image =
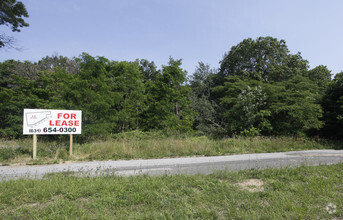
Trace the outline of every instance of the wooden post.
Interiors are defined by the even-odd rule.
[[[72,156],[72,152],[73,138],[73,134],[70,134],[70,142],[69,155]]]
[[[37,152],[37,135],[35,134],[33,134],[33,160],[37,159],[36,158]]]

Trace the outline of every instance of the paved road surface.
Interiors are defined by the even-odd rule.
[[[343,163],[343,150],[311,150],[309,151],[299,151],[276,153],[270,153],[252,154],[205,157],[193,157],[143,160],[100,161],[84,162],[80,162],[65,164],[44,165],[34,166],[0,166],[0,181],[22,178],[42,178],[47,174],[61,172],[74,172],[79,175],[95,175],[110,174],[126,176],[146,174],[150,175],[177,174],[208,174],[218,170],[226,170],[235,171],[247,169],[261,169],[271,167],[291,167],[305,165],[310,165],[332,164]]]

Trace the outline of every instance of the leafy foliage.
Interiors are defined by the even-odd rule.
[[[323,98],[322,104],[324,112],[325,125],[323,130],[323,134],[327,137],[331,137],[342,139],[343,137],[343,133],[342,129],[343,125],[343,72],[342,72],[338,74],[337,73],[334,79],[329,85],[325,95]]]
[[[9,60],[0,64],[1,82],[0,103],[0,136],[5,137],[20,136],[22,129],[22,112],[24,108],[78,109],[83,111],[83,134],[79,139],[106,137],[110,134],[140,129],[145,130],[168,130],[172,132],[188,132],[192,130],[193,120],[188,98],[189,88],[185,85],[186,79],[186,73],[181,68],[181,60],[170,59],[169,65],[163,67],[162,71],[156,71],[153,64],[145,60],[132,62],[121,61],[123,62],[111,61],[103,57],[93,57],[83,52],[79,57],[72,60],[60,56],[46,57],[37,63],[13,61]]]
[[[24,4],[22,2],[18,2],[15,0],[2,0],[0,3],[0,25],[5,25],[10,27],[13,32],[20,32],[20,28],[29,26],[29,24],[25,22],[23,18],[21,17],[28,17],[28,13],[26,9]],[[14,40],[13,38],[0,33],[0,48],[7,46],[12,46]]]
[[[322,110],[319,103],[316,102],[315,85],[308,79],[301,76],[295,76],[289,80],[270,86],[269,95],[270,93],[270,109],[272,113],[270,121],[272,125],[274,134],[293,135],[302,135],[306,132],[308,132],[313,129],[319,129],[323,126],[323,122],[319,119],[322,117]]]
[[[131,62],[125,61],[112,61],[102,57],[93,57],[86,53],[72,59],[56,55],[44,58],[36,63],[8,60],[0,63],[0,137],[21,137],[22,121],[22,112],[24,108],[79,109],[83,112],[83,133],[80,139],[85,140],[95,137],[105,138],[114,134],[135,131],[157,131],[171,134],[191,133],[195,130],[198,134],[218,137],[240,135],[251,137],[261,135],[273,136],[278,135],[322,135],[329,137],[342,138],[341,128],[343,115],[342,104],[342,73],[336,75],[335,79],[331,81],[331,71],[322,65],[309,69],[308,61],[302,58],[300,53],[290,54],[285,41],[270,37],[260,37],[255,40],[249,38],[234,46],[224,56],[220,63],[220,68],[216,70],[200,62],[192,76],[187,77],[187,72],[182,69],[182,60],[170,58],[168,64],[158,69],[153,62],[144,59]]]
[[[203,62],[199,62],[195,72],[190,80],[190,85],[191,91],[190,96],[191,104],[191,108],[197,113],[194,118],[194,123],[193,127],[201,133],[213,136],[220,136],[225,131],[224,126],[221,121],[217,114],[219,106],[211,99],[212,93],[212,88],[214,84],[213,80],[216,73],[216,69],[211,69],[209,65],[205,65]]]
[[[193,113],[189,106],[190,102],[188,99],[189,88],[185,85],[186,79],[186,72],[181,69],[181,60],[175,60],[170,58],[168,66],[162,66],[162,71],[156,73],[156,80],[147,82],[147,109],[144,115],[146,125],[145,129],[148,130],[152,129],[163,130],[169,130],[181,132],[190,132],[193,122]]]
[[[231,51],[225,55],[221,63],[221,67],[217,77],[216,86],[213,91],[217,94],[217,103],[225,108],[223,115],[225,120],[228,134],[242,134],[249,133],[269,135],[302,135],[311,130],[317,130],[321,128],[323,124],[320,120],[322,112],[319,102],[320,98],[317,94],[324,89],[326,84],[322,82],[329,79],[330,74],[325,67],[318,67],[308,72],[308,62],[301,57],[299,53],[294,55],[290,54],[285,42],[271,37],[260,37],[255,41],[251,39],[244,40],[236,46],[232,47]]]

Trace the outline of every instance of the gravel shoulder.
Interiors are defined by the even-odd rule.
[[[290,167],[306,165],[310,166],[343,163],[343,150],[310,150],[306,151],[297,151],[274,153],[244,154],[240,155],[217,156],[205,157],[192,157],[174,158],[138,160],[96,161],[78,162],[59,164],[26,166],[0,166],[0,181],[4,181],[22,178],[42,178],[46,175],[54,173],[66,172],[77,175],[97,176],[100,175],[115,175],[126,176],[147,174],[152,175],[202,174],[208,174],[220,170],[225,170],[236,171],[248,169],[262,169],[272,167]]]

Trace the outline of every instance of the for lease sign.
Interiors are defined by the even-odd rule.
[[[78,110],[61,110],[39,109],[24,109],[23,120],[23,135],[42,134],[81,134],[82,116],[82,111]]]

